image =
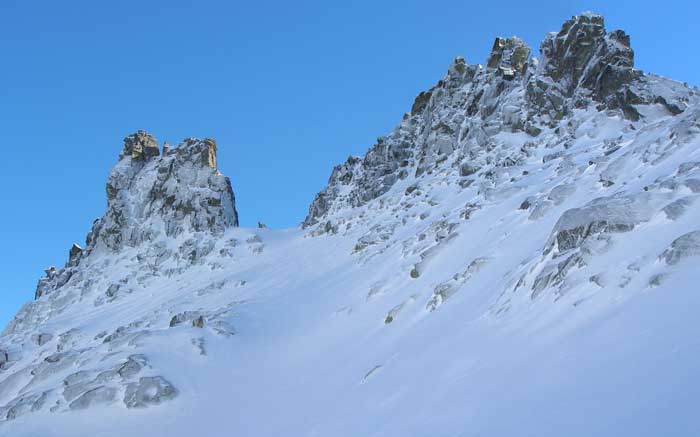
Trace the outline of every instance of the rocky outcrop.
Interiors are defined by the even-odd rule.
[[[542,43],[540,49],[542,54],[541,67],[542,72],[559,84],[569,96],[581,85],[594,92],[594,96],[602,98],[618,90],[624,82],[628,82],[633,78],[634,54],[630,46],[630,37],[620,30],[606,33],[603,16],[592,14],[582,14],[567,21],[558,33],[548,35]]]
[[[158,143],[154,137],[148,133],[140,130],[133,134],[128,136],[124,140],[124,146],[120,158],[121,159],[127,156],[134,161],[147,161],[160,155]]]
[[[505,79],[512,79],[516,73],[524,74],[527,68],[531,50],[522,40],[516,37],[508,38],[497,37],[495,41],[487,61],[487,67],[493,69],[498,69]]]
[[[162,377],[158,376],[154,377],[141,377],[138,382],[132,383],[127,386],[124,398],[124,403],[127,408],[144,408],[152,405],[156,405],[175,398],[178,394],[177,389],[172,384]]]
[[[87,251],[101,246],[111,250],[117,250],[123,246],[136,246],[145,241],[153,240],[161,231],[168,236],[174,236],[186,231],[220,233],[226,228],[239,225],[233,192],[229,179],[218,172],[216,155],[217,147],[215,140],[189,138],[163,156],[151,151],[153,144],[157,144],[154,138],[142,131],[127,137],[119,161],[110,174],[107,186],[108,207],[104,217],[96,222],[88,238]]]
[[[96,221],[87,237],[85,249],[75,243],[70,250],[67,263],[63,269],[50,268],[46,270],[46,276],[39,280],[35,294],[36,300],[66,285],[79,271],[80,262],[94,251],[104,250],[114,252],[124,247],[136,247],[163,237],[174,237],[187,232],[220,235],[226,228],[238,226],[238,215],[230,180],[219,172],[217,166],[217,146],[214,140],[189,138],[163,154],[159,153],[157,140],[147,132],[139,131],[126,137],[117,163],[110,173],[106,188],[108,206],[104,216]],[[194,252],[199,254],[198,247],[192,247]]]
[[[642,104],[663,106],[672,114],[680,114],[687,106],[687,98],[674,86],[634,69],[634,54],[627,34],[619,30],[607,32],[602,15],[586,13],[567,20],[558,32],[547,35],[540,45],[541,61],[530,57],[530,49],[519,37],[496,38],[484,69],[479,65],[470,65],[458,56],[449,67],[446,75],[432,88],[419,94],[399,125],[388,136],[379,138],[364,157],[351,157],[344,163],[334,168],[327,185],[315,198],[303,223],[306,227],[333,222],[332,217],[346,210],[363,205],[385,194],[395,184],[403,180],[425,177],[446,163],[455,168],[478,168],[489,164],[487,155],[492,149],[500,132],[523,132],[535,138],[546,129],[565,129],[565,119],[577,108],[594,107],[599,110],[616,111],[628,120],[639,120],[641,115],[635,106]],[[519,156],[503,156],[502,167],[519,162]]]

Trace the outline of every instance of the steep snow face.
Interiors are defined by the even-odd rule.
[[[541,63],[529,58],[529,49],[517,38],[497,39],[485,69],[458,58],[435,88],[421,94],[396,130],[376,144],[364,158],[352,158],[334,170],[327,187],[316,198],[302,228],[283,231],[238,228],[231,186],[215,169],[215,148],[210,140],[188,140],[162,157],[153,138],[142,132],[129,137],[108,183],[109,210],[93,229],[85,249],[73,247],[65,269],[50,269],[37,288],[37,300],[25,306],[0,336],[0,435],[23,436],[125,435],[161,435],[338,436],[492,436],[700,435],[693,405],[700,393],[697,378],[700,326],[697,321],[700,243],[700,99],[696,89],[633,69],[629,39],[621,32],[606,33],[601,16],[586,14],[572,19],[543,42]]]

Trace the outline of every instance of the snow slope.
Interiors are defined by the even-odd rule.
[[[65,269],[49,271],[38,287],[37,300],[24,307],[0,338],[0,436],[144,435],[271,436],[683,436],[700,435],[693,402],[700,396],[700,326],[697,322],[700,240],[700,108],[696,89],[632,69],[623,34],[601,30],[602,18],[587,13],[566,22],[561,32],[545,38],[550,60],[523,60],[524,47],[515,39],[497,40],[486,68],[456,60],[444,79],[417,102],[394,132],[379,141],[364,158],[352,158],[335,169],[301,228],[282,231],[238,228],[233,192],[216,169],[214,142],[189,140],[164,155],[144,153],[155,141],[144,133],[129,137],[109,182],[113,188],[107,212],[94,228],[85,249],[74,249]],[[543,94],[532,87],[548,83]]]

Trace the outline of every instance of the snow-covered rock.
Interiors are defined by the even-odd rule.
[[[700,98],[696,88],[634,69],[630,38],[622,31],[607,32],[601,16],[587,13],[573,18],[543,40],[538,61],[518,37],[497,38],[484,68],[457,57],[435,87],[419,94],[397,127],[375,143],[364,157],[352,157],[333,169],[327,186],[316,196],[301,227],[283,231],[240,228],[230,181],[217,171],[215,141],[190,139],[160,152],[155,138],[141,131],[127,137],[107,185],[108,210],[94,225],[83,247],[74,245],[63,268],[49,267],[37,286],[36,300],[24,306],[0,337],[0,435],[150,435],[155,426],[162,435],[327,435],[331,436],[482,435],[695,435],[700,433],[692,406],[700,391],[696,376],[700,327],[696,321],[700,217]]]

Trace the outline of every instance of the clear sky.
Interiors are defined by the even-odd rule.
[[[463,55],[469,64],[484,63],[495,36],[519,35],[536,50],[545,33],[557,30],[569,16],[588,10],[605,14],[608,29],[623,28],[631,35],[638,68],[700,85],[698,21],[700,7],[693,1],[464,1],[164,1],[0,0],[0,125],[2,138],[0,234],[0,324],[4,325],[22,304],[32,298],[37,280],[47,265],[64,265],[71,242],[83,243],[91,224],[105,210],[105,179],[117,157],[124,136],[141,128],[173,144],[188,136],[215,137],[219,144],[219,167],[232,181],[243,226],[253,226],[259,219],[275,229],[295,226],[302,220],[315,193],[323,187],[333,166],[352,154],[362,154],[378,136],[388,133],[409,109],[416,94],[437,82],[455,55]]]

